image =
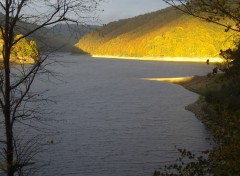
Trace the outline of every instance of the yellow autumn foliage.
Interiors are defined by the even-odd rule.
[[[38,58],[39,54],[38,48],[36,42],[32,40],[27,40],[26,38],[22,38],[17,44],[13,46],[13,48],[11,52],[11,57],[10,61],[14,63],[23,64],[25,64],[34,63],[36,58]],[[3,39],[0,39],[0,51],[2,54],[3,45]],[[20,34],[19,34],[15,36],[15,40],[23,36]],[[0,60],[2,60],[2,55],[1,53],[0,56]]]
[[[179,57],[214,57],[218,56],[220,49],[226,49],[233,46],[234,34],[233,32],[225,32],[225,28],[191,17],[179,12],[172,8],[169,8],[151,13],[128,19],[110,23],[103,27],[82,37],[75,46],[86,52],[95,55],[107,55],[120,56],[143,57],[160,57],[164,56]]]

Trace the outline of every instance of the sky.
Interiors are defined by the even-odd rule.
[[[104,0],[99,7],[99,10],[104,10],[103,12],[99,12],[99,22],[103,24],[106,24],[110,22],[119,20],[120,19],[124,19],[136,16],[150,12],[152,12],[167,7],[167,4],[161,0]]]

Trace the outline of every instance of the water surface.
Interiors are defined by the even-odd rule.
[[[197,99],[198,95],[188,91],[180,86],[168,83],[142,80],[141,78],[175,77],[180,76],[205,75],[211,70],[211,66],[199,63],[185,63],[146,61],[127,60],[95,59],[84,56],[74,56],[66,54],[59,60],[68,61],[63,66],[59,65],[53,66],[52,69],[62,74],[61,78],[62,82],[53,83],[45,82],[38,83],[38,89],[44,89],[46,86],[49,90],[49,95],[54,95],[55,99],[58,103],[51,108],[58,113],[52,118],[63,120],[53,124],[58,127],[59,134],[55,140],[60,142],[56,144],[50,145],[43,158],[49,161],[49,163],[40,174],[46,176],[120,176],[143,176],[152,175],[155,169],[167,163],[173,162],[178,156],[174,146],[190,149],[197,152],[207,148],[209,143],[204,139],[208,136],[208,132],[202,123],[198,121],[192,113],[185,110],[184,107]]]

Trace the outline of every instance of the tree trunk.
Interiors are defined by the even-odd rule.
[[[4,61],[5,81],[5,85],[4,90],[5,88],[5,94],[4,96],[5,100],[5,104],[3,112],[4,112],[5,124],[6,142],[6,146],[5,153],[6,151],[7,176],[14,176],[13,156],[13,135],[11,117],[11,103],[10,105],[11,97],[10,74],[10,55],[12,38],[13,38],[12,34],[11,34],[9,26],[10,22],[9,10],[9,6],[8,5],[6,9],[5,24],[5,33],[3,37],[4,37],[3,57]],[[6,0],[6,4],[10,4]]]
[[[10,71],[9,60],[10,56],[9,52],[6,51],[5,54],[4,61],[5,79],[5,101],[4,112],[5,124],[6,142],[6,146],[5,153],[6,151],[7,169],[7,176],[12,176],[14,175],[13,168],[13,136],[11,120],[10,93]]]

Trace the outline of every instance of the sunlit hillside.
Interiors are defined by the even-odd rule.
[[[41,28],[41,29],[37,31],[31,35],[27,37],[27,40],[33,40],[36,42],[39,49],[39,50],[44,51],[51,51],[59,49],[57,50],[59,51],[70,51],[73,47],[74,44],[70,42],[69,38],[65,37],[65,35],[62,35],[56,32],[53,32],[51,29],[47,28]],[[26,23],[27,22],[18,21],[18,22],[15,28],[14,29],[14,33],[17,34],[23,34],[27,33],[32,30],[38,27],[36,24]],[[4,26],[5,20],[4,14],[0,13],[0,25]]]
[[[136,57],[148,56],[151,57],[175,56],[186,57],[214,57],[218,56],[220,49],[225,49],[230,47],[234,38],[233,32],[225,32],[224,28],[195,18],[182,13],[172,8],[166,8],[166,9],[143,15],[132,18],[110,23],[97,30],[86,35],[80,39],[76,46],[86,52],[97,55],[129,56]]]
[[[34,63],[36,58],[38,58],[39,54],[38,48],[36,42],[32,40],[28,40],[25,38],[21,39],[16,45],[14,45],[12,50],[11,53],[11,57],[10,61],[14,63],[21,64],[26,63],[24,64]],[[2,62],[3,58],[2,54],[3,44],[4,43],[2,38],[0,35],[0,62]],[[15,36],[15,40],[16,39],[23,36],[20,34]]]

